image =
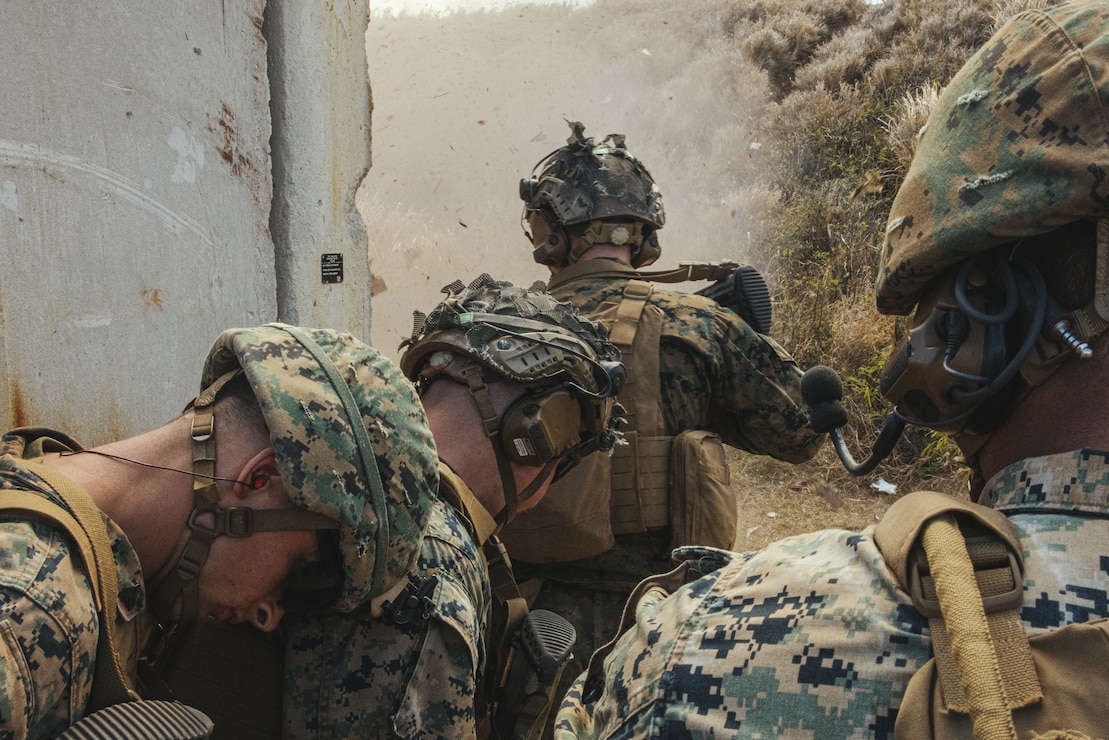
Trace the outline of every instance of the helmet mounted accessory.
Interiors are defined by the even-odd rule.
[[[520,181],[519,194],[524,203],[521,219],[524,232],[533,248],[533,258],[540,264],[562,267],[577,261],[594,243],[630,244],[632,266],[638,268],[652,264],[661,254],[656,233],[665,224],[665,213],[660,192],[646,167],[626,149],[624,135],[610,134],[600,143],[584,136],[584,124],[568,121],[572,131],[566,145],[545,156],[533,169],[531,177]],[[572,246],[571,235],[583,237],[578,246]]]
[[[257,328],[227,330],[216,340],[205,364],[201,394],[193,401],[194,510],[189,519],[189,538],[176,565],[151,596],[159,618],[185,620],[196,616],[197,576],[216,536],[246,537],[257,531],[316,530],[320,560],[297,564],[288,577],[282,603],[293,609],[314,609],[326,606],[349,612],[402,578],[414,559],[438,484],[438,465],[433,441],[414,389],[391,362],[347,333],[273,323]],[[258,510],[220,507],[212,475],[215,468],[215,402],[224,388],[239,375],[245,376],[265,419],[282,480],[293,503],[292,509]],[[201,514],[212,514],[213,526],[202,523]],[[386,479],[377,460],[388,460]]]
[[[620,409],[613,398],[623,384],[624,369],[615,346],[609,343],[603,326],[582,317],[575,309],[552,298],[539,283],[528,291],[482,275],[467,286],[458,281],[443,288],[448,297],[428,315],[415,311],[413,335],[402,344],[401,370],[422,390],[439,377],[448,377],[466,386],[474,400],[493,449],[505,497],[505,507],[493,517],[502,527],[553,473],[557,480],[585,454],[610,452],[618,437],[615,426]],[[503,381],[524,387],[523,393],[500,414],[495,409],[488,386]],[[532,482],[523,491],[517,491],[511,463],[540,468]]]
[[[979,451],[1017,402],[1068,358],[1090,356],[1089,342],[1109,328],[1109,184],[1102,174],[1109,168],[1108,101],[1109,91],[1109,15],[1092,13],[1088,4],[1070,3],[1015,14],[967,61],[945,88],[917,138],[914,158],[892,205],[878,267],[875,303],[882,314],[907,315],[915,309],[908,341],[893,352],[881,376],[881,390],[894,405],[887,426],[911,423],[952,434],[973,467]],[[1060,242],[1071,239],[1076,225],[1086,229],[1096,252],[1095,287],[1087,304],[1064,307],[1043,278]]]

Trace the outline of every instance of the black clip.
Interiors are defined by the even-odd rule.
[[[409,582],[395,601],[386,601],[382,604],[384,612],[383,617],[387,622],[411,629],[417,629],[430,619],[434,606],[432,596],[438,583],[437,576],[423,577],[409,573],[407,575]]]

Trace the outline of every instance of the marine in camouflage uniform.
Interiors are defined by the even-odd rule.
[[[53,737],[79,719],[90,692],[93,676],[89,664],[95,655],[99,634],[99,621],[88,576],[78,561],[71,556],[69,543],[52,526],[43,523],[8,519],[0,524],[0,660],[0,737]],[[40,459],[48,451],[75,450],[81,447],[66,435],[41,428],[10,431],[0,441],[0,492],[18,490],[57,498],[52,486],[22,463],[26,459]],[[114,522],[105,520],[116,563],[121,617],[131,621],[144,608],[145,598],[140,563],[127,538]]]
[[[143,653],[156,622],[169,628],[207,618],[253,622],[259,629],[274,630],[287,609],[342,608],[374,596],[380,583],[410,561],[433,499],[437,470],[429,433],[413,389],[387,360],[348,334],[274,324],[256,328],[227,330],[217,339],[204,365],[200,393],[185,415],[147,434],[87,451],[62,433],[41,429],[16,430],[5,435],[0,450],[0,508],[7,508],[0,531],[3,548],[0,558],[0,737],[54,737],[94,708],[137,699],[153,686],[137,679],[137,661],[157,658],[158,653]],[[119,591],[113,614],[116,652],[96,653],[108,630],[94,602],[87,568],[68,530],[9,507],[23,490],[40,497],[49,511],[72,511],[85,530],[94,519],[105,527],[115,572],[98,568],[101,595],[112,580]],[[386,459],[405,485],[382,489],[375,458]],[[123,686],[114,694],[101,688],[114,657]],[[128,506],[103,493],[126,485]],[[171,466],[178,459],[195,460],[192,471]],[[154,537],[168,544],[159,561]]]
[[[961,350],[928,358],[894,353],[883,390],[906,420],[952,434],[980,476],[972,492],[978,502],[1005,514],[1018,534],[1025,565],[1020,621],[1029,636],[1109,616],[1109,547],[1103,522],[1109,513],[1109,457],[1102,389],[1109,345],[1109,192],[1101,174],[1109,168],[1109,12],[1101,2],[1081,0],[1015,16],[973,56],[945,89],[921,134],[912,165],[892,207],[877,289],[879,310],[903,314],[922,304],[912,324],[933,331],[934,291],[975,285],[976,275],[1014,275],[1018,309],[1004,318],[1010,337],[992,336],[978,317],[970,321],[966,345],[984,369],[983,345],[1003,341],[1007,360],[984,374],[960,372]],[[680,552],[703,577],[676,588],[644,586],[627,632],[575,682],[557,717],[556,737],[739,737],[890,738],[910,678],[933,654],[931,631],[875,543],[875,527],[856,532],[833,530],[789,537],[753,554],[691,549]],[[928,383],[939,378],[939,389],[959,378],[962,392],[933,393]],[[1040,333],[1035,305],[1053,305]],[[975,305],[966,297],[954,301],[967,316]],[[1065,337],[1053,324],[1064,318]]]
[[[615,442],[612,379],[622,371],[615,348],[604,339],[604,331],[540,289],[518,288],[483,275],[468,286],[456,282],[443,290],[449,297],[428,315],[418,314],[417,326],[401,360],[401,367],[421,390],[433,430],[440,424],[440,493],[410,572],[421,584],[429,584],[426,616],[405,613],[404,624],[389,618],[391,606],[378,599],[347,615],[334,612],[290,619],[286,656],[285,733],[288,737],[351,737],[458,738],[484,736],[489,729],[485,683],[490,672],[498,670],[490,644],[498,622],[487,557],[497,541],[494,533],[517,512],[544,493],[552,475],[592,451],[605,455]],[[461,389],[461,403],[482,412],[464,427],[453,427],[448,406],[425,401],[439,383]],[[496,410],[485,387],[507,386],[519,400]],[[520,457],[519,451],[542,439],[552,442],[547,452]],[[476,439],[474,454],[461,458],[459,442]],[[519,490],[514,477],[522,471],[533,481]],[[532,439],[512,437],[520,420]],[[404,603],[398,587],[389,593],[389,602]],[[472,490],[467,479],[471,472],[484,473]],[[566,397],[574,411],[547,402]]]
[[[488,570],[476,535],[463,515],[441,499],[435,500],[413,572],[436,575],[438,581],[430,621],[417,630],[387,623],[379,607],[368,606],[349,615],[331,611],[289,618],[285,670],[284,735],[299,738],[377,737],[432,738],[474,737],[476,730],[477,681],[487,664],[483,635],[492,601]],[[441,487],[452,485],[449,468],[442,468]],[[465,486],[454,477],[455,487]]]
[[[690,429],[711,432],[730,447],[798,464],[812,458],[825,438],[811,429],[799,395],[801,372],[787,351],[731,310],[702,295],[665,290],[639,282],[650,291],[633,341],[619,342],[613,323],[621,321],[629,282],[639,278],[638,269],[654,262],[661,253],[657,236],[665,221],[661,195],[646,167],[626,149],[622,136],[613,135],[600,142],[584,137],[581,124],[573,124],[567,145],[547,156],[536,168],[536,176],[520,184],[534,260],[551,268],[550,293],[609,326],[628,366],[628,387],[640,386],[639,402],[622,393],[621,400],[629,409],[628,422],[620,428],[639,443],[639,452],[617,447],[616,455],[628,454],[639,471],[632,474],[612,463],[613,511],[625,508],[627,498],[644,501],[648,468],[657,471],[663,510],[680,496],[671,462],[646,460],[648,439],[655,440],[657,455],[671,457],[674,437]],[[567,522],[579,521],[582,511],[556,511],[570,486],[580,487],[584,497],[597,498],[595,483],[578,474],[555,486],[556,493],[507,529],[504,538],[525,588],[539,588],[534,606],[562,611],[577,626],[579,636],[573,664],[580,672],[594,649],[615,636],[626,597],[644,576],[670,569],[672,546],[699,544],[731,548],[735,539],[736,507],[721,447],[718,487],[725,489],[717,510],[706,500],[689,500],[688,507],[701,508],[718,523],[713,532],[676,532],[665,513],[636,531],[612,518],[613,537],[608,550],[566,560],[581,532],[543,530],[531,523],[563,517]],[[629,477],[640,484],[621,496],[616,489]],[[530,554],[542,538],[550,539],[549,553]]]

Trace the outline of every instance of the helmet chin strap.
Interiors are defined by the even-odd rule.
[[[241,368],[222,375],[190,404],[194,411],[191,429],[193,452],[193,508],[186,523],[190,535],[176,556],[176,562],[152,584],[150,591],[150,608],[160,623],[193,621],[199,614],[199,573],[208,557],[212,541],[219,536],[247,537],[256,532],[325,529],[338,529],[337,522],[319,513],[298,509],[280,509],[258,510],[246,508],[226,508],[219,506],[218,480],[230,480],[215,474],[216,451],[214,405],[221,390],[241,373]],[[210,515],[212,522],[210,526],[199,521],[200,516]],[[239,485],[246,482],[234,478]]]
[[[495,410],[488,388],[482,378],[482,368],[476,364],[471,364],[460,373],[465,379],[479,411],[486,435],[492,445],[504,493],[505,505],[494,517],[498,532],[517,515],[519,504],[530,499],[549,477],[559,461],[559,457],[552,458],[542,466],[533,480],[521,491],[517,491],[515,477],[511,462],[499,443],[501,417]]]
[[[198,516],[218,510],[218,492],[214,477],[216,451],[214,429],[214,405],[220,390],[241,373],[241,368],[224,374],[198,396],[191,405],[194,411],[191,428],[193,452],[193,485],[194,505],[187,522],[189,537],[178,556],[175,564],[156,586],[151,595],[151,608],[160,621],[190,621],[197,617],[199,606],[198,574],[207,558],[212,540],[218,535],[215,529],[199,524]]]

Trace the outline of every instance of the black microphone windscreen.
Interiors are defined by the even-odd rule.
[[[829,367],[822,365],[816,365],[805,372],[802,377],[800,387],[802,398],[806,405],[813,407],[821,403],[832,401],[841,401],[843,392],[842,384],[836,372]]]

